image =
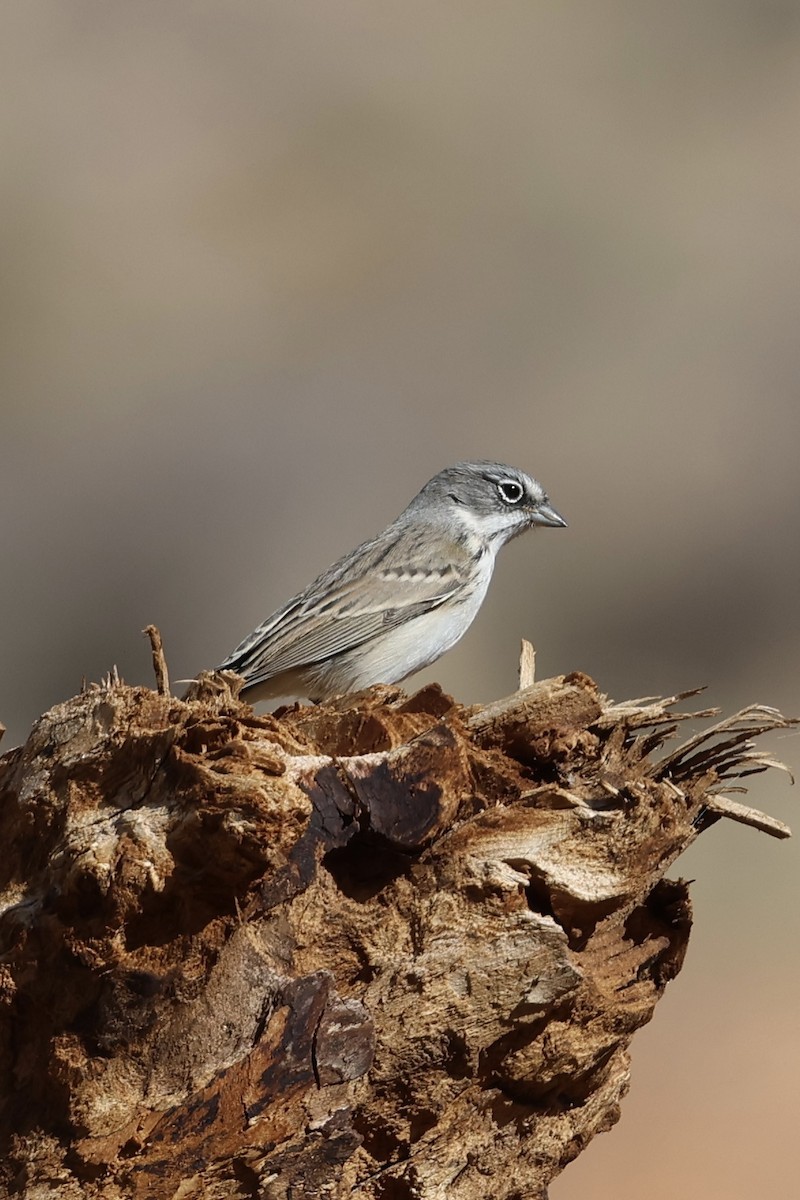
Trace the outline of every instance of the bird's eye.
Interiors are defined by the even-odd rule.
[[[512,480],[502,480],[497,483],[498,491],[502,500],[509,505],[516,505],[523,499],[524,493],[524,489],[522,485],[516,481]]]

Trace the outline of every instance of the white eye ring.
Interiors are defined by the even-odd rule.
[[[497,489],[499,494],[504,503],[511,505],[517,505],[523,498],[525,493],[522,485],[515,480],[506,479],[497,482]]]

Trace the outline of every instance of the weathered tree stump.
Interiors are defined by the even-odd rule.
[[[295,707],[258,717],[224,684],[202,686],[189,702],[158,693],[111,680],[46,713],[24,746],[0,759],[2,1080],[0,1194],[35,1198],[298,1198],[507,1200],[546,1196],[546,1184],[599,1132],[616,1122],[629,1079],[629,1042],[682,964],[692,921],[687,884],[664,873],[698,834],[725,814],[784,837],[786,827],[725,796],[731,778],[775,764],[752,748],[751,736],[790,724],[772,709],[748,709],[664,756],[663,747],[685,717],[672,709],[679,698],[613,704],[582,674],[541,682],[483,709],[465,710],[432,685],[411,697],[385,686],[326,708]]]

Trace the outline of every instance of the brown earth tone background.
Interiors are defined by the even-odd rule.
[[[430,673],[463,702],[488,700],[513,688],[519,637],[535,640],[540,676],[582,668],[618,699],[710,683],[708,699],[729,711],[756,700],[800,713],[800,476],[796,459],[800,429],[800,8],[775,0],[474,4],[268,4],[251,0],[140,5],[32,2],[4,7],[0,55],[4,100],[0,108],[0,409],[1,719],[9,728],[4,748],[22,739],[38,714],[114,664],[129,681],[150,681],[150,654],[138,631],[151,620],[161,626],[173,676],[212,666],[256,623],[331,560],[388,522],[432,472],[461,457],[500,457],[535,472],[571,526],[518,541],[503,554],[488,602],[467,639]],[[800,1097],[798,849],[730,826],[713,830],[683,860],[697,915],[686,967],[634,1044],[633,1087],[618,1128],[592,1145],[552,1188],[552,1200],[789,1198],[796,1193],[796,1114]],[[778,776],[755,781],[753,802],[800,828],[796,797]],[[797,736],[773,739],[778,756],[800,767]]]

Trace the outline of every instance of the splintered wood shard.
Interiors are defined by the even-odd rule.
[[[709,798],[708,806],[712,811],[745,825],[751,826],[779,839],[784,839],[791,836],[791,829],[786,824],[755,809],[735,801],[727,796],[715,795]]]
[[[535,649],[531,642],[523,638],[521,645],[518,673],[518,682],[520,691],[534,685],[535,679],[535,664],[536,654]]]
[[[0,1028],[9,1063],[0,1083],[0,1193],[115,1199],[324,1196],[337,1200],[544,1198],[548,1184],[594,1135],[615,1123],[628,1086],[631,1040],[683,963],[691,925],[688,885],[666,874],[685,847],[723,815],[782,839],[788,827],[729,796],[745,775],[782,765],[756,745],[763,734],[798,724],[761,705],[718,721],[669,750],[685,723],[718,716],[717,710],[677,711],[695,692],[612,704],[583,673],[534,682],[532,654],[522,654],[519,692],[479,709],[465,709],[432,684],[411,696],[384,686],[319,707],[292,706],[263,717],[238,700],[235,676],[203,676],[185,701],[172,698],[158,632],[149,630],[159,691],[125,686],[115,674],[41,717],[25,745],[0,758],[0,942]]]
[[[787,729],[798,723],[794,720],[786,718],[776,709],[761,705],[753,705],[725,719],[694,736],[658,764],[660,773],[675,779],[710,767],[726,777],[746,775],[772,767],[790,772],[785,765],[757,751],[751,739],[777,729]]]
[[[169,695],[170,689],[168,670],[160,632],[155,625],[150,624],[142,631],[150,640],[153,666],[157,684],[157,690],[160,695]]]

